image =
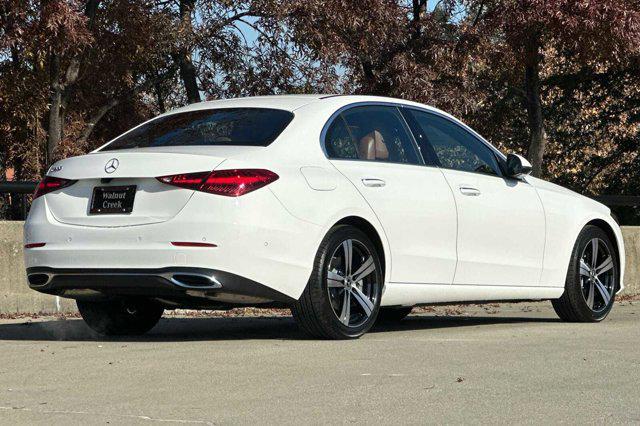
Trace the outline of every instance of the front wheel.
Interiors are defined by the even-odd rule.
[[[338,225],[331,230],[321,244],[315,259],[313,273],[301,297],[292,307],[292,314],[303,330],[315,337],[334,339],[358,338],[369,330],[374,324],[379,311],[383,282],[382,266],[375,246],[363,231],[348,225]]]
[[[89,327],[101,335],[137,335],[144,334],[156,325],[163,313],[164,309],[157,302],[144,299],[117,299],[119,300],[99,301],[87,301],[77,300],[76,303],[81,316]]]
[[[565,285],[565,290],[561,298],[552,301],[554,309],[560,318],[565,321],[578,322],[597,322],[603,320],[612,309],[619,280],[617,255],[612,242],[604,231],[598,227],[589,225],[584,228],[578,237],[573,250]]]

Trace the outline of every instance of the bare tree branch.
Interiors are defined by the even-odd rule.
[[[118,105],[119,101],[118,99],[111,99],[108,103],[99,108],[96,112],[87,122],[84,129],[81,134],[77,141],[79,144],[83,145],[88,139],[92,133],[96,125],[106,114],[108,112],[117,105]]]

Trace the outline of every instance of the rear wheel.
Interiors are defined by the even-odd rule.
[[[380,323],[389,323],[398,322],[402,320],[409,315],[412,311],[413,307],[381,307],[378,315],[377,322]]]
[[[552,301],[554,309],[562,320],[574,322],[595,322],[604,320],[612,308],[618,286],[618,261],[613,244],[605,232],[600,228],[589,225],[582,230],[575,244],[567,276],[564,293],[561,298]]]
[[[334,339],[344,339],[360,337],[372,327],[378,314],[383,282],[382,266],[375,246],[365,233],[354,227],[346,225],[341,225],[333,228],[322,242],[315,259],[313,273],[301,297],[292,307],[292,314],[303,330],[316,337]]]
[[[156,302],[144,299],[118,299],[120,300],[100,301],[87,301],[77,300],[77,307],[82,317],[89,327],[98,333],[104,335],[137,335],[144,334],[156,325],[163,313],[164,309]]]

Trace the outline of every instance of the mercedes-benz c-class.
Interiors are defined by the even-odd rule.
[[[225,309],[241,306],[289,306],[300,327],[313,336],[338,339],[360,337],[379,319],[403,319],[415,305],[451,302],[507,300],[551,300],[558,315],[565,321],[596,322],[606,317],[623,282],[624,249],[620,229],[607,207],[576,193],[530,175],[531,165],[517,154],[504,155],[464,123],[435,108],[397,99],[363,96],[293,95],[234,99],[197,103],[161,115],[137,126],[87,155],[65,159],[53,164],[38,187],[25,226],[25,255],[29,285],[40,292],[76,299],[80,313],[89,326],[102,334],[137,334],[153,328],[166,308]]]

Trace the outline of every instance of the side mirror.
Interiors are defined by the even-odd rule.
[[[532,166],[527,159],[520,155],[516,154],[508,154],[506,161],[506,171],[508,176],[514,178],[522,177],[522,176],[530,174],[532,170]]]

